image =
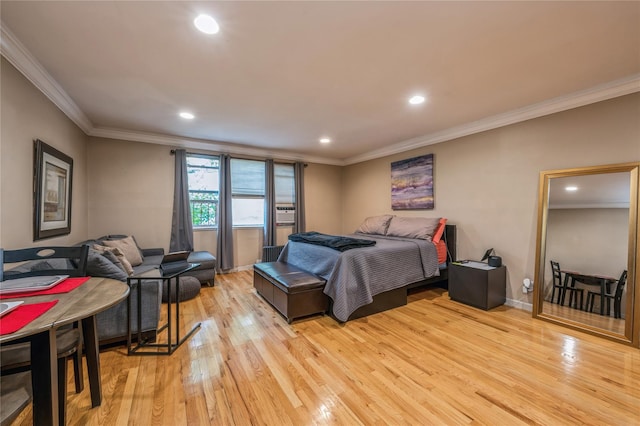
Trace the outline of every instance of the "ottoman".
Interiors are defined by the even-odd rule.
[[[203,284],[207,284],[209,286],[213,286],[216,273],[216,258],[210,253],[206,251],[195,251],[190,253],[188,260],[189,263],[197,263],[201,265],[196,269],[185,273],[182,277],[190,276],[195,277]]]
[[[201,287],[200,281],[195,277],[183,275],[179,278],[180,286],[180,290],[179,294],[181,303],[183,301],[189,300],[195,297],[199,294]],[[163,304],[168,302],[168,280],[163,280],[162,300]],[[176,290],[175,279],[171,279],[172,298],[172,302],[176,302]]]
[[[318,313],[325,313],[329,307],[329,297],[323,293],[326,282],[325,280],[287,263],[277,261],[254,264],[254,285],[256,292],[260,295],[291,323],[294,319]]]

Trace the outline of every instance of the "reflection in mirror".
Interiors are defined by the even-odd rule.
[[[545,258],[545,299],[543,311],[600,327],[624,335],[624,314],[620,320],[613,315],[613,300],[606,295],[612,295],[616,288],[616,279],[627,269],[629,228],[630,173],[619,173],[557,178],[549,181],[549,201],[547,221],[547,240]],[[559,275],[556,279],[559,285],[553,302],[550,297],[553,292],[551,264],[552,260],[559,264]],[[604,280],[605,298],[601,296],[601,284]],[[600,312],[601,304],[605,305],[604,312]],[[623,302],[622,311],[627,306]],[[593,311],[590,307],[593,300]],[[565,288],[564,280],[568,281]]]
[[[543,172],[541,176],[537,264],[537,290],[534,305],[534,316],[559,322],[577,328],[632,342],[633,308],[633,297],[635,280],[635,271],[637,216],[638,165],[634,164],[601,168],[573,169],[563,171]]]

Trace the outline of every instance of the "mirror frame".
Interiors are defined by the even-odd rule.
[[[640,258],[640,251],[637,246],[640,238],[638,201],[640,197],[640,187],[639,176],[640,162],[628,163],[547,171],[540,172],[539,181],[537,234],[534,287],[533,317],[577,330],[634,346],[640,348],[640,292],[636,288]],[[629,219],[627,297],[626,301],[625,330],[624,335],[550,314],[542,311],[544,295],[543,287],[545,274],[546,234],[548,213],[550,180],[556,178],[613,173],[630,172],[630,194]]]

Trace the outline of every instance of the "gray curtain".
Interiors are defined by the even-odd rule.
[[[218,272],[227,271],[232,269],[234,265],[233,252],[232,204],[231,178],[230,163],[230,155],[220,155],[219,172],[219,196],[217,246],[217,268]]]
[[[276,234],[275,211],[275,187],[274,164],[274,160],[270,159],[265,161],[265,207],[264,230],[264,239],[263,246],[272,246],[276,245]]]
[[[174,195],[172,224],[170,242],[169,248],[171,252],[180,251],[193,251],[193,230],[189,199],[189,193],[186,157],[186,151],[183,149],[175,150],[175,176]]]
[[[296,162],[294,165],[295,187],[295,195],[296,199],[295,208],[296,213],[294,230],[292,231],[295,233],[305,232],[306,227],[304,195],[304,171],[305,165],[301,162]]]

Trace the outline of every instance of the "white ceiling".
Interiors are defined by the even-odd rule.
[[[346,2],[36,1],[0,1],[2,28],[2,54],[62,108],[87,134],[195,148],[341,164],[349,164],[437,142],[625,94],[640,91],[640,2]],[[193,17],[202,12],[215,16],[222,30],[215,36],[206,36],[193,28]],[[429,101],[417,107],[406,104],[409,96],[420,91]],[[187,122],[176,115],[182,108],[192,111],[197,119]],[[318,138],[327,134],[334,142],[321,146]]]

